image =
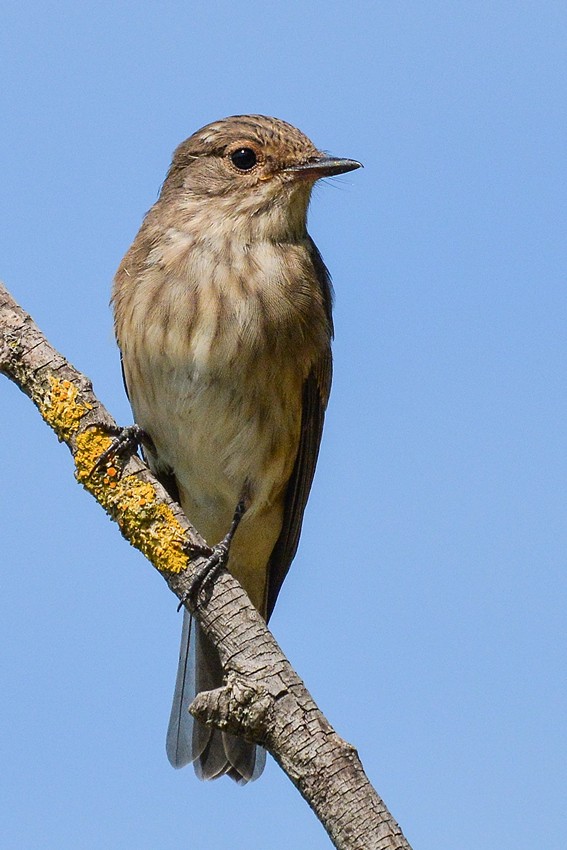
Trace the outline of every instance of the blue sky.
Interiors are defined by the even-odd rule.
[[[7,2],[2,13],[0,276],[57,347],[93,380],[96,392],[121,423],[131,422],[113,339],[108,299],[113,273],[159,189],[175,145],[203,124],[228,114],[258,111],[294,122],[322,148],[363,161],[366,168],[315,188],[309,227],[333,274],[336,292],[335,378],[320,460],[300,547],[271,623],[277,638],[338,732],[358,748],[366,770],[416,850],[500,848],[560,850],[566,833],[565,634],[567,348],[565,106],[567,8],[560,2],[394,2],[182,3]],[[306,804],[272,761],[261,780],[243,790],[226,781],[201,785],[190,770],[174,772],[163,750],[182,622],[165,584],[125,542],[94,501],[74,483],[69,455],[14,386],[0,380],[0,455],[3,571],[0,625],[0,807],[5,848],[125,848],[328,848],[330,843]]]

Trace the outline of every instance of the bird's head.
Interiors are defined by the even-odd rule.
[[[279,119],[257,115],[231,116],[212,123],[196,132],[176,149],[162,192],[163,199],[174,197],[176,203],[203,212],[203,204],[215,204],[215,217],[224,216],[228,225],[239,229],[244,226],[259,238],[299,238],[305,233],[307,207],[313,185],[318,179],[344,173],[358,168],[361,164],[355,160],[332,157],[316,148],[310,140],[295,127]]]

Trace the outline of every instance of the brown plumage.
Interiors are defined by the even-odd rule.
[[[333,159],[318,151],[300,131],[283,121],[261,116],[235,116],[204,127],[177,148],[158,201],[150,210],[116,274],[113,296],[116,336],[121,350],[125,382],[137,423],[150,435],[156,451],[147,454],[150,466],[179,499],[187,515],[211,545],[220,541],[228,530],[237,502],[245,490],[248,507],[232,543],[228,567],[243,585],[257,609],[268,619],[297,547],[305,505],[313,478],[331,380],[331,287],[327,270],[306,229],[307,208],[314,180],[357,168],[355,161]],[[189,653],[190,621],[186,616],[167,750],[174,767],[194,760],[197,773],[204,779],[226,774],[243,783],[261,773],[263,755],[248,743],[192,722],[186,710],[194,692],[220,686],[223,675],[216,652],[198,631],[191,643],[196,649],[196,680],[192,682]]]

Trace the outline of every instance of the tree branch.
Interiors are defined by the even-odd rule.
[[[226,571],[222,571],[205,599],[201,598],[193,612],[207,637],[217,646],[226,675],[226,684],[218,690],[197,695],[191,710],[199,720],[235,733],[264,746],[284,770],[321,821],[338,850],[411,850],[399,827],[367,779],[355,749],[337,735],[321,713],[238,582]],[[108,461],[101,472],[92,472],[98,458],[110,444],[118,426],[93,393],[91,382],[52,348],[30,317],[20,308],[0,282],[0,370],[31,398],[45,421],[69,448],[75,463],[77,480],[87,489],[118,524],[124,537],[144,554],[160,572],[174,594],[182,600],[203,558],[187,559],[187,544],[203,546],[205,542],[138,456]]]

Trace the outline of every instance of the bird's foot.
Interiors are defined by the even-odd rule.
[[[153,445],[150,437],[140,426],[134,424],[123,428],[112,429],[111,433],[116,437],[111,444],[99,457],[92,469],[90,475],[103,472],[110,461],[117,457],[128,457],[136,453],[139,447],[143,444],[150,446]]]
[[[247,507],[245,500],[241,499],[236,508],[229,530],[223,539],[213,547],[188,545],[187,550],[190,557],[205,556],[207,560],[196,569],[191,581],[191,585],[185,593],[178,606],[178,611],[183,607],[186,601],[191,600],[195,606],[201,593],[211,587],[218,575],[227,564],[232,540]]]

